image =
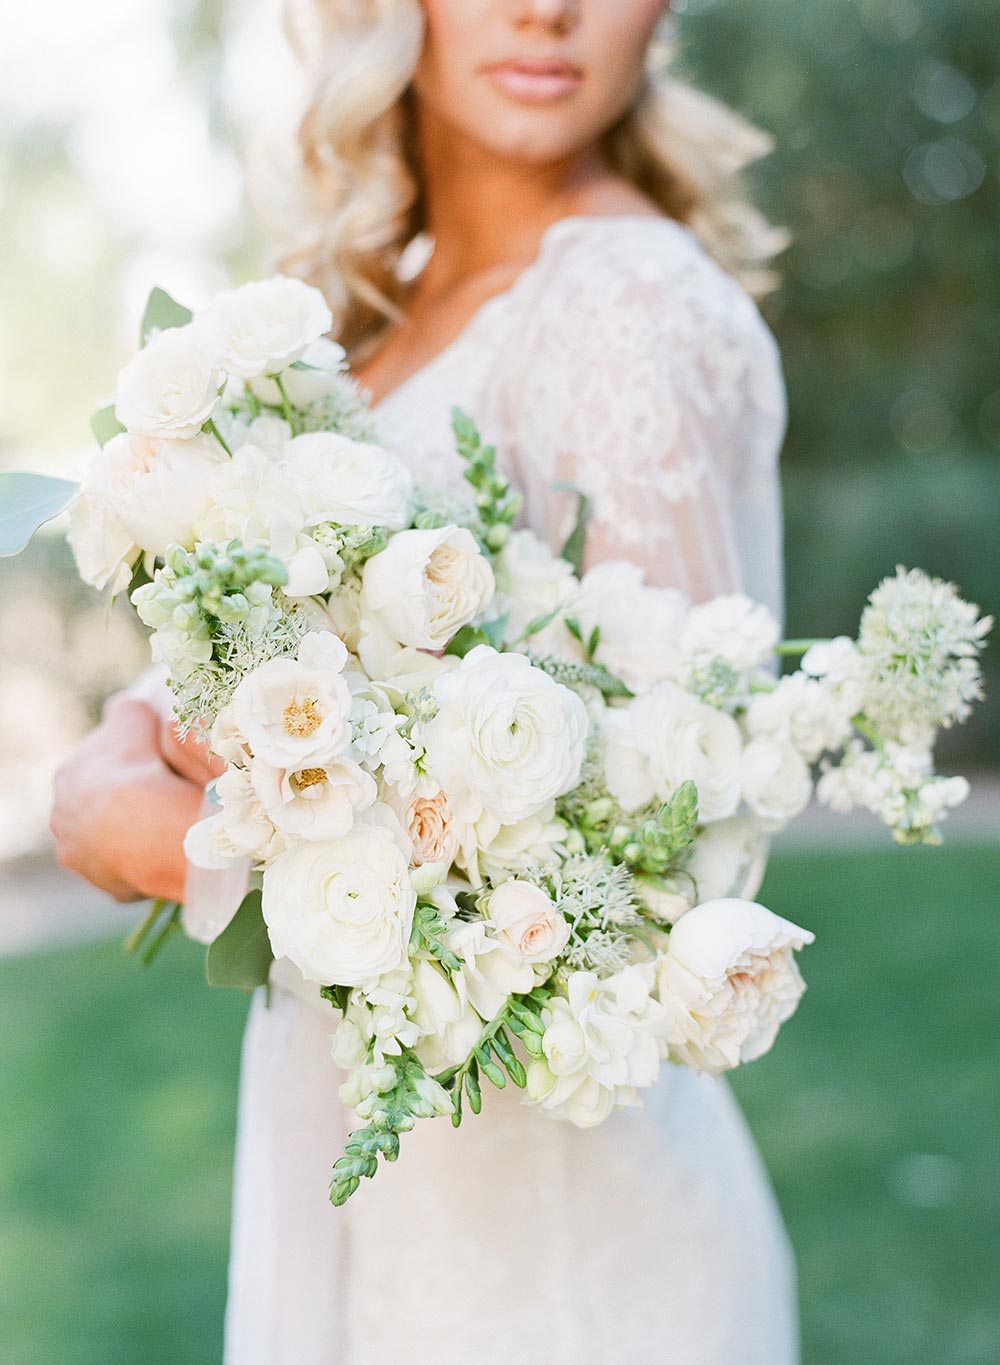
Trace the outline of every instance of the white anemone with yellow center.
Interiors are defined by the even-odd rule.
[[[279,768],[255,758],[250,765],[251,782],[263,807],[276,829],[286,834],[309,840],[339,839],[350,830],[357,814],[369,808],[376,800],[377,790],[373,777],[348,756],[340,755],[303,768]]]

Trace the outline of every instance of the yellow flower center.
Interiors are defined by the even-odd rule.
[[[294,778],[294,786],[300,791],[315,786],[325,784],[327,777],[325,769],[318,767],[311,767],[299,771]]]
[[[323,718],[317,700],[311,697],[306,698],[292,702],[284,709],[283,716],[284,729],[289,736],[296,738],[308,738],[321,726]]]

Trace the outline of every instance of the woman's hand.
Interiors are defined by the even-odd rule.
[[[152,705],[124,693],[110,699],[102,720],[60,767],[55,777],[55,796],[51,823],[60,862],[121,902],[149,897],[182,900],[187,866],[182,846],[185,833],[200,814],[205,779],[194,776],[202,771],[189,755],[184,776],[168,761],[163,751],[165,725],[161,715]]]

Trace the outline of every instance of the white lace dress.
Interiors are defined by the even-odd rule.
[[[446,1120],[420,1123],[403,1141],[401,1156],[338,1210],[327,1204],[328,1173],[351,1124],[339,1101],[329,1042],[335,1016],[281,963],[270,1006],[255,998],[244,1043],[225,1365],[792,1365],[798,1359],[793,1266],[768,1179],[726,1084],[669,1067],[643,1109],[621,1111],[587,1132],[525,1107],[513,1089],[486,1094],[483,1114],[454,1131]],[[651,582],[681,586],[698,598],[739,587],[780,609],[780,521],[776,463],[785,424],[784,391],[775,344],[751,300],[706,256],[688,230],[667,219],[629,215],[563,218],[546,232],[537,258],[508,290],[487,302],[453,343],[375,408],[381,437],[429,482],[458,477],[448,421],[452,403],[469,410],[526,493],[525,521],[555,544],[565,534],[575,500],[552,484],[572,482],[593,500],[587,559],[624,555],[642,563]]]

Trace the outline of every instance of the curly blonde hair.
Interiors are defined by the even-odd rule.
[[[340,339],[355,359],[388,323],[399,321],[406,285],[399,272],[403,250],[426,228],[418,160],[413,142],[412,79],[424,39],[424,16],[419,0],[285,0],[285,32],[309,80],[308,103],[298,128],[292,198],[269,195],[261,210],[285,249],[281,267],[319,286],[330,301]],[[770,152],[773,139],[725,105],[668,73],[676,51],[670,36],[661,30],[650,45],[644,79],[633,105],[601,138],[608,166],[644,192],[671,217],[690,226],[709,253],[756,297],[774,289],[778,278],[768,263],[787,243],[787,234],[769,223],[748,198],[740,177],[745,166]]]

